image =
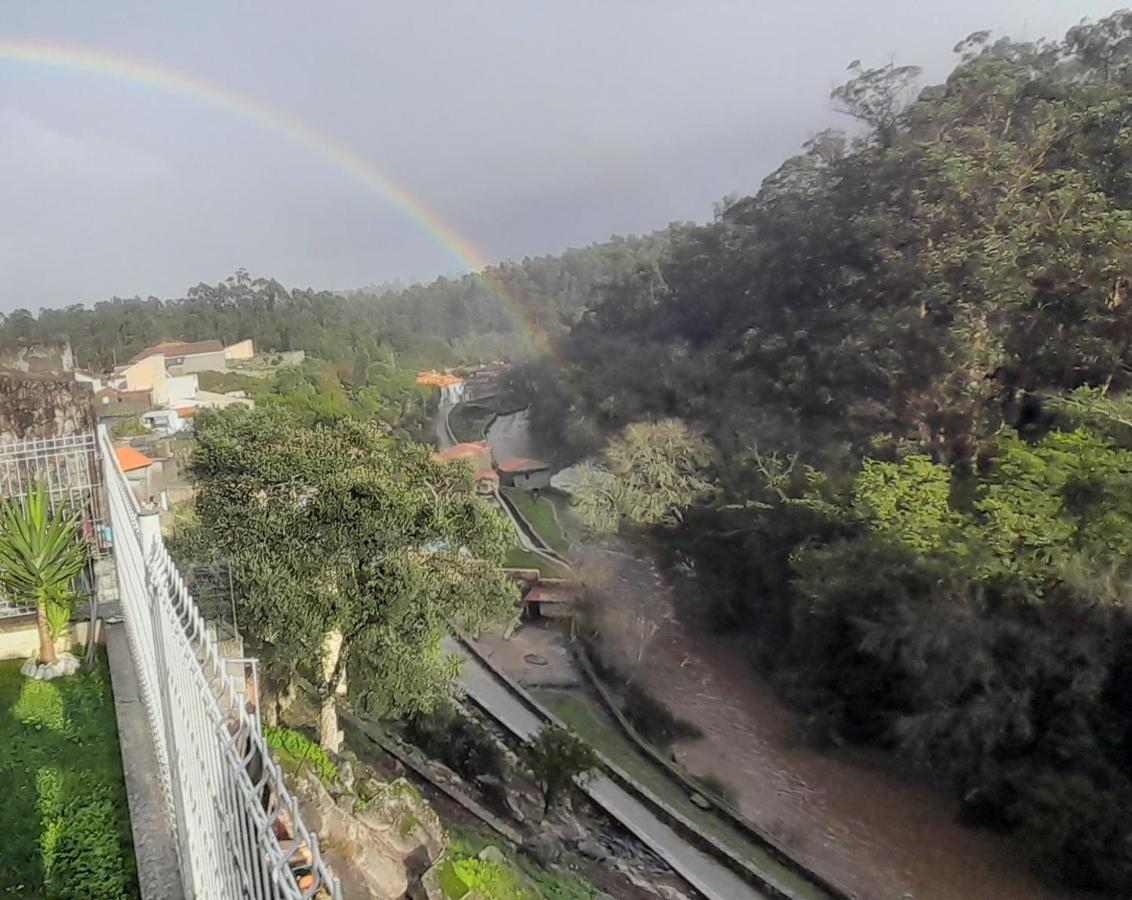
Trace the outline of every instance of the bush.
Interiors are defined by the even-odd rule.
[[[483,774],[505,779],[509,776],[509,765],[499,744],[481,723],[463,714],[453,704],[442,704],[432,712],[413,716],[406,722],[405,737],[429,756],[439,760],[469,781]]]
[[[283,767],[289,770],[298,770],[309,766],[324,784],[329,785],[338,779],[338,769],[322,748],[303,733],[294,729],[269,726],[264,726],[263,731],[267,744],[275,750]]]
[[[622,712],[638,732],[648,741],[661,748],[669,748],[674,741],[700,738],[704,735],[697,726],[674,715],[669,708],[635,683],[629,683],[624,687],[622,699]]]

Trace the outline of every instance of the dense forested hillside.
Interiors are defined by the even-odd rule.
[[[717,623],[748,635],[752,657],[810,717],[813,734],[832,740],[873,742],[950,775],[969,822],[1021,833],[1047,872],[1073,884],[1122,892],[1132,883],[1132,568],[1132,402],[1132,89],[1132,14],[1122,13],[1098,24],[1075,27],[1061,43],[1016,43],[975,34],[957,48],[961,60],[947,82],[912,95],[913,68],[853,69],[833,100],[865,125],[864,136],[821,133],[749,197],[729,201],[710,224],[676,233],[667,252],[598,287],[596,301],[558,346],[565,370],[532,365],[516,373],[517,385],[555,411],[540,422],[580,454],[631,422],[677,417],[712,440],[717,457],[705,472],[713,486],[653,531],[667,552],[699,574],[702,593]],[[632,473],[622,440],[600,482],[609,498],[633,496],[608,487]]]
[[[612,277],[630,260],[656,257],[668,241],[668,231],[641,238],[620,238],[553,257],[528,258],[518,263],[504,263],[488,272],[490,278],[472,275],[398,289],[370,288],[345,293],[287,288],[270,278],[254,278],[242,270],[217,285],[200,284],[188,290],[184,298],[115,298],[92,305],[41,310],[37,316],[22,308],[0,317],[0,343],[22,342],[68,336],[81,366],[103,371],[125,360],[144,347],[165,339],[233,341],[251,337],[262,350],[304,350],[335,364],[394,360],[407,367],[522,357],[540,349],[531,337],[563,333],[592,299],[593,286]],[[493,284],[505,284],[503,295]]]

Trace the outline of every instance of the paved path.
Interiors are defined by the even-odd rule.
[[[758,892],[729,869],[689,844],[661,820],[645,805],[605,775],[595,774],[582,788],[587,794],[665,861],[709,900],[765,900],[765,895]],[[526,738],[540,730],[543,721],[498,681],[482,663],[450,639],[445,648],[460,654],[462,661],[462,680],[468,695],[517,736]]]

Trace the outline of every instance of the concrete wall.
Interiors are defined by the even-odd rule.
[[[199,377],[195,374],[166,376],[167,399],[166,401],[169,406],[176,408],[191,405],[191,402],[199,390]]]
[[[248,360],[252,359],[255,355],[254,345],[252,339],[248,339],[232,344],[225,348],[225,355],[228,360],[234,362]]]
[[[98,417],[127,418],[136,417],[153,408],[151,397],[151,392],[147,390],[133,392],[121,391],[108,388],[97,392],[95,396],[95,413]]]
[[[25,659],[38,652],[38,636],[34,615],[0,619],[0,659]],[[89,620],[84,618],[80,621],[73,620],[68,634],[55,643],[60,651],[68,650],[77,643],[87,643],[88,626]]]
[[[177,365],[180,374],[188,374],[212,371],[224,372],[228,370],[228,363],[225,350],[185,356]]]
[[[550,484],[550,471],[544,470],[526,473],[503,474],[502,479],[505,484],[509,484],[517,488],[528,490],[548,488]]]
[[[0,368],[32,374],[54,374],[70,372],[74,369],[74,361],[72,349],[68,340],[39,342],[27,344],[13,344],[0,346]]]
[[[54,377],[5,371],[0,373],[0,443],[30,438],[58,437],[93,431],[96,423],[92,385],[75,381],[66,375]]]
[[[158,405],[166,403],[168,398],[167,376],[165,369],[165,357],[161,354],[155,354],[127,367],[122,373],[126,383],[124,389],[131,392],[140,391],[150,391],[153,404]]]

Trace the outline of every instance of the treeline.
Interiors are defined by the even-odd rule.
[[[645,237],[617,238],[555,257],[530,258],[497,266],[485,278],[475,274],[397,289],[371,288],[343,293],[287,288],[271,278],[254,278],[242,270],[216,285],[198,284],[180,298],[114,298],[88,307],[78,304],[59,309],[43,309],[36,315],[22,308],[0,317],[0,344],[69,337],[80,367],[103,371],[124,362],[143,348],[165,339],[234,341],[251,337],[261,350],[303,350],[323,360],[361,366],[380,361],[409,368],[526,357],[543,348],[534,345],[532,336],[564,333],[592,300],[593,286],[613,278],[629,260],[657,257],[668,240],[668,231]],[[496,280],[506,286],[503,293],[495,285]]]
[[[566,365],[532,364],[515,371],[515,386],[554,412],[539,423],[580,456],[632,422],[678,418],[710,439],[716,456],[698,500],[654,532],[669,553],[699,574],[708,611],[722,628],[747,634],[752,658],[806,712],[815,737],[874,743],[951,775],[967,821],[1023,834],[1039,865],[1071,884],[1120,892],[1132,884],[1132,570],[1132,401],[1132,177],[1132,13],[1073,28],[1062,42],[1017,43],[976,33],[956,48],[961,60],[945,83],[912,94],[913,67],[855,68],[833,101],[866,126],[863,138],[826,131],[764,182],[757,195],[728,201],[709,224],[676,232],[661,257],[636,259],[618,278],[597,285],[595,300],[555,348]],[[601,477],[627,479],[633,468],[620,457]]]

